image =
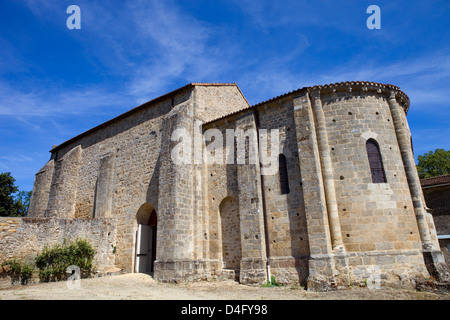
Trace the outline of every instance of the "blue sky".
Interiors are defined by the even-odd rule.
[[[218,0],[141,1],[49,0],[0,0],[0,172],[11,172],[21,190],[32,190],[35,173],[49,160],[51,148],[144,102],[192,82],[236,82],[251,104],[306,86],[344,81],[372,81],[397,85],[411,98],[411,107],[408,115],[416,156],[437,148],[450,150],[450,1],[410,1],[318,0],[314,1]],[[66,27],[67,7],[74,4],[81,8],[81,30],[70,30]],[[381,8],[381,30],[368,30],[366,8],[373,3]]]

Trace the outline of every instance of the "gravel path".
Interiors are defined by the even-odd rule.
[[[0,300],[130,300],[269,300],[373,300],[450,300],[450,294],[441,293],[421,292],[410,290],[391,288],[384,288],[376,290],[370,290],[366,288],[359,288],[321,293],[309,292],[297,287],[278,287],[266,288],[241,285],[233,281],[219,281],[176,284],[161,283],[154,280],[151,276],[144,274],[126,274],[122,275],[87,279],[80,280],[80,289],[69,289],[66,282],[44,283],[25,286],[19,286],[0,290]]]

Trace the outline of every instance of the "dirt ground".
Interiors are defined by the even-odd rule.
[[[424,292],[395,288],[384,288],[371,290],[367,288],[354,288],[330,292],[309,292],[299,287],[288,286],[280,287],[253,287],[239,284],[233,281],[220,281],[185,283],[179,284],[160,283],[148,275],[137,273],[87,279],[81,279],[79,288],[68,289],[67,282],[42,283],[24,286],[18,286],[0,290],[0,300],[319,300],[450,300],[450,293]]]

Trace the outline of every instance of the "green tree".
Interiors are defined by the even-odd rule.
[[[24,191],[19,191],[18,187],[15,184],[15,180],[9,171],[5,173],[0,173],[0,216],[4,217],[6,216],[17,217],[26,216],[28,209],[31,196],[31,191],[28,192]]]
[[[418,161],[417,168],[419,175],[421,179],[450,174],[450,152],[443,149],[437,149],[434,151],[430,151],[427,153],[418,156]]]
[[[17,213],[17,209],[16,202],[14,198],[14,193],[18,192],[18,187],[14,185],[15,181],[14,177],[13,177],[10,172],[0,173],[0,216],[13,216]]]
[[[16,206],[16,210],[17,210],[16,216],[23,216],[23,217],[27,215],[30,203],[31,195],[32,191],[19,191],[15,197]]]

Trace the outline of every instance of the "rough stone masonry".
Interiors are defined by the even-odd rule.
[[[432,276],[440,280],[448,280],[448,271],[438,245],[433,218],[427,210],[415,165],[406,115],[409,107],[409,99],[397,86],[368,82],[347,82],[299,89],[250,107],[236,84],[192,83],[144,104],[54,147],[49,161],[36,175],[28,218],[0,220],[0,258],[29,257],[37,254],[43,245],[78,237],[89,238],[97,249],[99,267],[118,267],[127,272],[151,272],[158,281],[187,281],[228,277],[247,284],[262,284],[273,276],[280,283],[297,283],[318,291],[377,279],[384,283],[406,282]],[[262,129],[277,130],[279,137],[278,169],[276,174],[263,175],[261,163],[206,164],[193,161],[181,164],[173,163],[172,152],[177,143],[171,136],[176,128],[182,128],[191,136],[215,128],[226,136],[232,129],[258,133],[246,136],[245,149],[255,146],[258,153]],[[212,142],[204,140],[204,148]]]

